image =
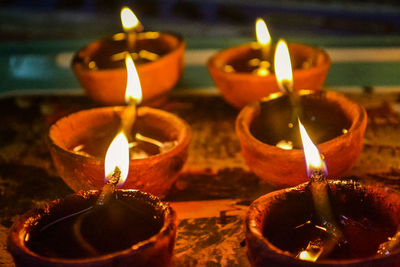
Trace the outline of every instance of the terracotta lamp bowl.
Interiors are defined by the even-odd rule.
[[[48,236],[43,238],[45,231],[57,231],[61,228],[60,224],[68,225],[68,219],[60,219],[66,216],[80,212],[94,206],[100,191],[93,190],[91,191],[83,191],[70,195],[65,198],[49,202],[42,207],[29,211],[18,219],[12,227],[8,239],[8,248],[12,255],[17,266],[92,266],[168,266],[172,257],[177,227],[176,214],[168,204],[162,202],[155,196],[135,190],[117,190],[118,200],[126,206],[125,212],[132,212],[135,217],[150,217],[152,221],[145,230],[135,230],[145,232],[150,235],[135,243],[120,245],[127,240],[118,242],[116,238],[120,237],[122,230],[122,235],[130,236],[131,229],[115,229],[115,238],[107,233],[100,234],[97,241],[91,244],[99,251],[103,251],[105,242],[116,251],[87,257],[77,255],[82,252],[78,239],[73,239],[74,233],[69,225],[58,235],[57,241]],[[90,244],[93,238],[88,233],[92,230],[85,229],[85,221],[92,216],[98,216],[94,213],[82,220],[82,237]],[[76,221],[74,217],[83,216],[85,212],[73,216],[69,218]],[[140,222],[136,225],[130,227],[143,227]],[[100,225],[108,220],[95,222]],[[94,229],[98,226],[92,224],[90,228]],[[120,214],[116,213],[114,215],[127,215],[124,213]],[[53,223],[59,219],[58,223]]]
[[[86,110],[74,113],[61,119],[51,126],[49,133],[51,156],[58,173],[67,185],[75,191],[95,189],[101,189],[104,184],[104,156],[109,145],[120,127],[120,119],[124,107],[105,107]],[[191,138],[191,130],[187,123],[175,115],[168,112],[147,107],[142,107],[138,109],[138,116],[133,131],[163,142],[174,142],[172,148],[162,153],[153,145],[143,143],[142,149],[148,152],[148,157],[139,159],[130,160],[129,174],[123,188],[138,189],[162,197],[175,181],[187,158],[188,148]],[[76,152],[76,148],[84,144],[89,155]]]
[[[303,245],[308,243],[311,231],[306,234],[301,235],[300,231],[306,231],[304,227],[299,226],[311,218],[315,212],[311,193],[306,183],[293,187],[272,192],[259,198],[250,205],[245,221],[245,229],[248,257],[252,266],[344,266],[348,267],[375,266],[398,266],[400,259],[400,250],[394,251],[390,255],[382,256],[375,254],[379,245],[395,234],[400,223],[400,196],[398,192],[391,191],[386,188],[371,186],[366,186],[350,180],[329,180],[332,211],[343,234],[348,243],[339,250],[334,250],[331,255],[313,262],[296,259],[297,252],[296,247],[300,246],[301,251]]]
[[[127,50],[126,34],[120,33],[109,38],[101,39],[90,44],[77,52],[72,61],[72,68],[74,72],[88,96],[97,102],[110,105],[125,104],[124,98],[126,86],[126,69],[124,60],[124,55],[117,57],[115,55]],[[141,83],[144,103],[151,101],[165,94],[175,86],[183,71],[183,58],[185,46],[184,40],[179,36],[167,33],[149,32],[138,33],[134,51],[140,51],[144,50],[156,54],[161,55],[156,60],[134,59]],[[120,60],[114,61],[110,60],[113,56]],[[145,52],[144,57],[149,57]]]
[[[252,73],[251,68],[247,66],[247,62],[252,58],[260,58],[260,50],[253,48],[253,44],[246,44],[221,51],[213,55],[208,61],[207,66],[216,86],[226,101],[237,108],[241,108],[246,105],[267,96],[271,93],[280,91],[274,74],[270,74],[265,76],[260,76]],[[289,43],[288,45],[292,63],[294,69],[293,73],[294,81],[294,88],[299,89],[316,90],[321,90],[330,66],[330,57],[325,51],[319,48],[303,44],[293,43]],[[238,71],[232,72],[228,72],[224,69],[226,65],[231,65]]]
[[[300,139],[300,135],[297,124],[297,116],[293,119],[293,110],[287,95],[279,93],[248,105],[241,110],[236,120],[236,133],[239,139],[243,156],[248,166],[263,182],[272,184],[277,187],[284,187],[297,185],[308,180],[306,173],[304,155]],[[301,112],[300,119],[306,128],[311,138],[325,157],[328,168],[329,177],[336,177],[354,166],[362,149],[363,139],[367,121],[366,111],[363,107],[338,93],[321,91],[319,92],[299,91]],[[292,140],[294,149],[288,150],[275,146],[281,140]],[[293,122],[293,129],[287,126]]]

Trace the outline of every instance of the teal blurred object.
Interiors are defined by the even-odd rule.
[[[53,93],[69,91],[80,93],[81,89],[69,66],[69,61],[75,51],[94,40],[88,39],[80,40],[54,41],[10,42],[0,43],[0,95],[24,93]],[[389,59],[367,61],[358,59],[333,62],[325,86],[332,87],[346,87],[385,86],[400,87],[400,76],[398,72],[400,68],[400,59],[397,54],[397,59]],[[309,37],[289,39],[289,41],[295,41],[328,48],[337,48],[342,49],[353,48],[356,53],[358,48],[400,48],[400,37],[387,36],[337,37],[326,36],[314,38]],[[202,64],[194,63],[186,64],[183,76],[177,86],[177,90],[189,89],[193,90],[198,89],[215,90],[214,85],[209,75],[205,65],[206,58],[201,58]],[[253,41],[253,39],[241,38],[186,38],[187,44],[187,51],[186,58],[187,62],[192,62],[191,58],[196,52],[213,51]]]

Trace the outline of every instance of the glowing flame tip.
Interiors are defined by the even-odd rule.
[[[138,26],[140,25],[140,23],[138,19],[134,13],[131,9],[127,7],[123,7],[121,10],[121,20],[124,31],[128,31],[133,30]]]
[[[256,21],[256,34],[257,40],[261,45],[265,46],[270,45],[271,41],[271,37],[266,24],[264,20],[262,18],[258,18]]]

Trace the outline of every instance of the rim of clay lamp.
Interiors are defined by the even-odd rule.
[[[138,117],[143,116],[148,114],[160,116],[168,121],[173,123],[175,129],[179,129],[179,134],[177,140],[177,144],[169,150],[165,152],[156,154],[145,158],[135,159],[130,159],[130,162],[134,161],[134,165],[150,160],[161,160],[182,153],[190,143],[191,137],[192,135],[190,127],[184,120],[173,114],[163,110],[147,107],[140,107],[137,109],[138,113]],[[89,109],[76,112],[62,118],[52,125],[50,128],[48,138],[49,136],[50,145],[60,152],[65,153],[84,160],[88,159],[95,160],[104,166],[104,158],[90,157],[75,153],[61,145],[59,140],[55,141],[55,132],[62,131],[59,125],[70,121],[84,113],[89,113],[95,110],[100,114],[106,114],[111,113],[111,116],[119,116],[119,115],[125,107],[123,106],[116,106],[114,107],[105,107]],[[101,123],[97,125],[102,125]]]
[[[261,109],[260,104],[263,101],[270,101],[286,95],[285,93],[277,92],[266,97],[260,100],[247,105],[241,110],[236,119],[235,125],[236,133],[239,139],[243,153],[243,146],[247,152],[248,151],[261,157],[273,154],[285,155],[293,161],[304,162],[304,154],[302,149],[297,149],[285,150],[258,140],[250,131],[250,127],[254,120],[259,114]],[[347,132],[322,143],[316,144],[321,153],[325,155],[326,158],[332,157],[331,153],[335,150],[340,150],[342,144],[346,144],[346,141],[350,140],[360,133],[363,135],[367,124],[367,114],[364,108],[359,104],[347,98],[343,95],[332,91],[321,91],[299,90],[298,92],[300,96],[313,95],[321,95],[326,94],[325,98],[331,103],[338,104],[341,109],[349,120],[351,124]],[[327,163],[329,172],[329,168],[332,164]],[[274,184],[278,184],[274,181],[268,181]],[[360,149],[362,148],[362,140],[361,138]],[[303,182],[307,179],[305,171],[304,173],[305,180]],[[338,175],[333,173],[330,176]],[[247,163],[246,156],[244,157]],[[265,180],[264,178],[260,177],[261,179]]]
[[[58,258],[43,256],[34,252],[27,247],[24,241],[25,235],[35,223],[41,219],[44,214],[48,214],[52,211],[58,209],[62,209],[65,202],[84,201],[99,194],[100,190],[81,191],[69,195],[62,199],[57,199],[47,203],[41,207],[30,210],[19,218],[12,226],[8,239],[8,246],[13,255],[20,257],[23,256],[25,261],[31,259],[34,264],[44,264],[47,266],[55,266],[59,264],[62,266],[68,265],[75,266],[81,265],[88,266],[96,266],[104,261],[111,260],[121,257],[121,261],[125,257],[127,257],[133,253],[138,253],[145,252],[150,248],[154,247],[157,242],[165,242],[166,238],[172,238],[175,243],[177,225],[176,218],[176,212],[172,209],[168,203],[162,201],[157,197],[152,194],[133,189],[118,189],[119,194],[127,198],[132,197],[149,204],[161,214],[163,221],[162,226],[158,233],[123,250],[92,257],[71,259],[63,258]]]
[[[369,266],[375,266],[374,263],[378,266],[384,266],[382,261],[389,261],[393,258],[400,259],[400,249],[387,256],[379,256],[373,255],[363,258],[355,258],[338,260],[332,259],[325,259],[314,262],[306,261],[294,258],[292,254],[277,247],[268,240],[263,234],[264,222],[266,215],[262,213],[278,202],[285,199],[285,195],[294,191],[303,194],[309,182],[306,182],[294,187],[273,191],[262,196],[257,199],[250,205],[245,218],[244,224],[247,247],[249,251],[249,242],[259,249],[259,254],[261,249],[267,253],[269,258],[275,260],[272,266],[276,266],[277,262],[282,265],[299,266],[350,266],[354,267]],[[383,199],[391,200],[396,199],[400,202],[398,192],[384,187],[365,185],[351,179],[349,180],[327,180],[331,187],[334,186],[344,188],[347,186],[361,190],[367,195],[371,195],[376,196],[377,201],[383,201]],[[254,266],[261,266],[264,262],[257,262]],[[250,257],[251,252],[248,251],[248,257]],[[255,250],[253,253],[257,253]]]
[[[94,70],[88,68],[80,61],[82,58],[80,54],[84,53],[100,43],[106,41],[116,41],[121,40],[126,38],[126,33],[118,33],[109,37],[103,38],[92,42],[77,51],[74,56],[71,62],[71,67],[75,70],[81,72],[107,72],[120,71],[121,69],[125,70],[125,67],[115,68],[102,68]],[[145,35],[149,33],[159,33],[160,37],[165,36],[175,38],[177,41],[177,45],[167,53],[159,57],[156,61],[168,61],[170,57],[174,57],[181,49],[184,49],[186,43],[182,36],[176,33],[166,32],[157,32],[150,31],[146,32],[137,33],[138,39],[146,39]],[[136,65],[136,68],[144,69],[151,68],[151,65],[155,63],[155,61],[152,61]],[[97,51],[98,49],[93,48],[93,51]],[[123,36],[123,39],[119,38],[118,36]]]

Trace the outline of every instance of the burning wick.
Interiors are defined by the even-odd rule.
[[[327,172],[327,168],[325,163],[322,159],[317,147],[313,144],[300,120],[298,120],[301,137],[306,161],[307,173],[311,180],[309,184],[309,188],[312,194],[315,209],[320,225],[318,228],[327,232],[331,237],[330,239],[320,242],[310,241],[306,249],[300,252],[297,256],[297,258],[310,261],[315,261],[320,257],[325,257],[330,253],[341,240],[343,235],[336,223],[332,212],[329,197],[330,192],[328,183],[326,179]]]
[[[269,61],[270,56],[271,44],[271,37],[268,30],[267,26],[265,22],[262,18],[258,18],[255,23],[257,43],[260,45],[261,55],[260,59],[256,58],[250,60],[249,65],[258,67],[252,72],[260,76],[266,76],[270,74],[270,69],[271,65]]]
[[[271,38],[267,26],[265,22],[262,18],[258,18],[256,21],[256,35],[258,43],[261,45],[261,50],[262,54],[261,59],[264,60],[268,60],[269,56],[270,56]]]
[[[276,47],[274,61],[275,73],[278,84],[280,90],[288,95],[289,99],[292,109],[292,115],[290,123],[288,125],[289,128],[292,128],[296,121],[296,119],[300,117],[301,111],[298,94],[294,91],[293,80],[293,76],[291,62],[288,48],[286,42],[283,40],[279,40]],[[293,149],[288,144],[292,141],[282,140],[275,146],[285,149]]]
[[[136,38],[137,32],[141,32],[143,29],[143,27],[138,19],[131,9],[127,7],[123,7],[121,10],[121,20],[124,31],[126,32],[127,40],[128,51],[133,52],[136,41]]]
[[[128,176],[129,166],[129,146],[127,138],[124,131],[119,132],[111,143],[107,151],[105,158],[104,171],[105,169],[105,181],[106,183],[102,190],[96,203],[98,205],[103,205],[109,201],[114,194],[116,186],[122,186]]]
[[[125,59],[126,66],[127,72],[127,82],[125,95],[125,99],[127,106],[124,111],[122,115],[121,122],[121,127],[128,139],[131,140],[132,128],[136,120],[137,116],[137,104],[139,104],[142,98],[142,93],[139,76],[138,76],[136,68],[131,55],[127,52]]]

